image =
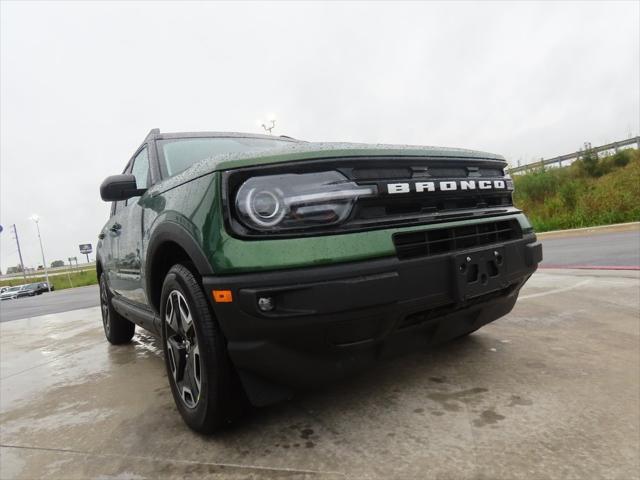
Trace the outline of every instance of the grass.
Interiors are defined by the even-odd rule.
[[[67,272],[49,276],[50,281],[55,290],[61,290],[65,289],[96,284],[98,284],[95,270],[77,271],[66,273]],[[0,286],[12,286],[21,285],[25,283],[23,276],[0,281]],[[30,275],[27,276],[27,283],[34,283],[47,281],[46,280],[45,276],[40,274],[36,276]]]
[[[640,150],[628,149],[607,157],[600,158],[586,151],[585,157],[564,168],[539,169],[526,174],[514,176],[515,188],[514,203],[527,214],[535,229],[540,232],[561,229],[567,229],[636,221],[640,221]]]

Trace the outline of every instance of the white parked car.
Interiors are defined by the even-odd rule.
[[[4,291],[0,294],[0,300],[6,300],[18,298],[18,296],[23,286],[14,286],[12,287],[6,287]]]

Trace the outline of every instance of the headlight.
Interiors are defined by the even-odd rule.
[[[316,226],[326,226],[339,223],[348,217],[356,200],[361,197],[374,195],[378,192],[376,186],[360,186],[348,179],[337,171],[300,174],[287,174],[252,177],[245,181],[236,192],[235,206],[240,220],[248,227],[264,231],[301,229]]]

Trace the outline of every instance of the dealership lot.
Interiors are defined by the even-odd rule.
[[[475,334],[431,352],[420,352],[382,364],[374,371],[323,390],[301,394],[290,401],[257,412],[224,433],[206,438],[188,431],[176,411],[167,384],[159,345],[154,338],[139,332],[130,346],[108,346],[101,330],[99,307],[1,323],[0,384],[1,478],[156,478],[160,477],[291,478],[305,477],[436,478],[638,478],[640,436],[639,271],[542,270],[533,277],[512,313]]]

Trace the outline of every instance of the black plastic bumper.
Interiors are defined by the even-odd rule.
[[[264,273],[203,277],[206,292],[216,289],[230,289],[233,293],[233,303],[211,303],[228,342],[228,350],[252,402],[257,405],[264,405],[288,396],[292,388],[307,388],[331,381],[365,368],[376,360],[414,349],[430,347],[470,332],[506,314],[513,308],[519,290],[543,258],[541,246],[531,233],[520,240],[468,251],[401,261],[394,257],[354,263]],[[257,305],[260,297],[270,297],[276,307],[270,312],[262,312]]]

